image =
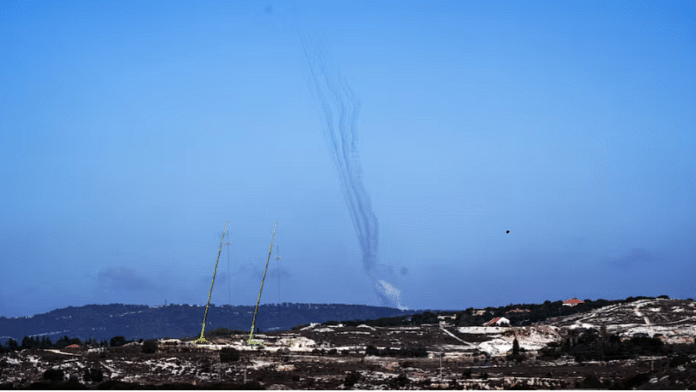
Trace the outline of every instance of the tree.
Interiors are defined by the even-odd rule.
[[[28,336],[24,336],[23,340],[22,338],[21,349],[28,349],[32,347],[34,343],[34,340]]]
[[[10,337],[6,343],[6,346],[9,352],[10,351],[16,351],[19,349],[19,345],[17,341],[11,338]]]
[[[115,336],[111,338],[110,342],[110,346],[113,347],[119,347],[124,345],[128,342],[127,341],[124,336]]]
[[[69,341],[70,339],[66,336],[59,338],[57,342],[54,344],[54,348],[59,349],[61,349],[68,346],[70,344]]]
[[[515,338],[513,341],[512,354],[512,355],[514,359],[518,359],[520,355],[520,348],[519,343],[516,337]]]
[[[157,340],[147,340],[143,342],[142,351],[142,353],[146,353],[149,354],[157,352],[158,344]]]

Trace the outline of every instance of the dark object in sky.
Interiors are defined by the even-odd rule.
[[[509,229],[508,231],[507,229],[506,233],[510,233]]]

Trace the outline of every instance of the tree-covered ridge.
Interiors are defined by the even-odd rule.
[[[552,318],[587,312],[596,309],[611,305],[628,303],[643,299],[655,299],[655,297],[637,296],[639,297],[629,297],[623,300],[585,299],[582,304],[574,306],[563,306],[562,300],[552,302],[548,300],[541,304],[510,304],[505,306],[476,309],[471,307],[462,311],[436,311],[430,310],[418,313],[373,319],[365,319],[347,320],[333,319],[324,325],[335,325],[339,323],[348,326],[357,326],[363,324],[382,327],[391,326],[413,326],[427,324],[438,324],[441,319],[437,316],[454,316],[453,324],[457,326],[480,326],[496,317],[506,317],[513,326],[524,326],[544,321]],[[656,298],[669,298],[666,296],[660,296]],[[525,310],[522,312],[515,312],[515,310]]]
[[[121,335],[129,339],[147,339],[167,337],[187,337],[199,335],[205,306],[180,304],[152,307],[140,305],[110,304],[108,305],[89,305],[78,307],[69,307],[29,317],[12,318],[0,317],[0,343],[5,343],[9,337],[19,341],[23,336],[43,336],[50,337],[54,340],[63,335],[74,336],[84,340],[91,339],[109,339],[114,336]],[[327,304],[307,304],[281,303],[283,304],[261,304],[256,325],[263,331],[287,330],[297,325],[314,322],[319,323],[333,319],[350,319],[363,318],[372,319],[410,314],[415,311],[402,311],[398,309],[361,305]],[[206,330],[221,328],[249,330],[254,309],[250,306],[217,306],[211,304],[207,320]]]

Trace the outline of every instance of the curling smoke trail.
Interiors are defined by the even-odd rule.
[[[307,43],[307,39],[302,39],[303,48],[311,79],[311,88],[322,109],[323,131],[333,161],[336,166],[341,184],[362,253],[364,269],[370,278],[374,288],[383,305],[401,308],[401,292],[396,286],[396,280],[391,269],[377,262],[378,240],[378,221],[372,209],[369,197],[363,185],[361,177],[361,168],[356,149],[356,120],[359,109],[359,104],[352,91],[337,71],[329,68],[324,56],[318,49],[318,45],[312,45],[311,49]]]

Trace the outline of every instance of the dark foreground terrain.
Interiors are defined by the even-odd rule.
[[[209,337],[211,345],[197,346],[189,339],[152,340],[105,348],[71,347],[60,349],[28,349],[7,353],[0,357],[0,385],[9,388],[123,389],[127,388],[280,389],[505,389],[696,389],[696,307],[693,301],[653,299],[611,306],[527,326],[455,326],[454,320],[443,317],[439,324],[381,327],[365,324],[348,326],[340,323],[314,324],[284,332],[262,333],[254,337],[264,345],[250,346],[244,343],[248,336],[232,332]]]

